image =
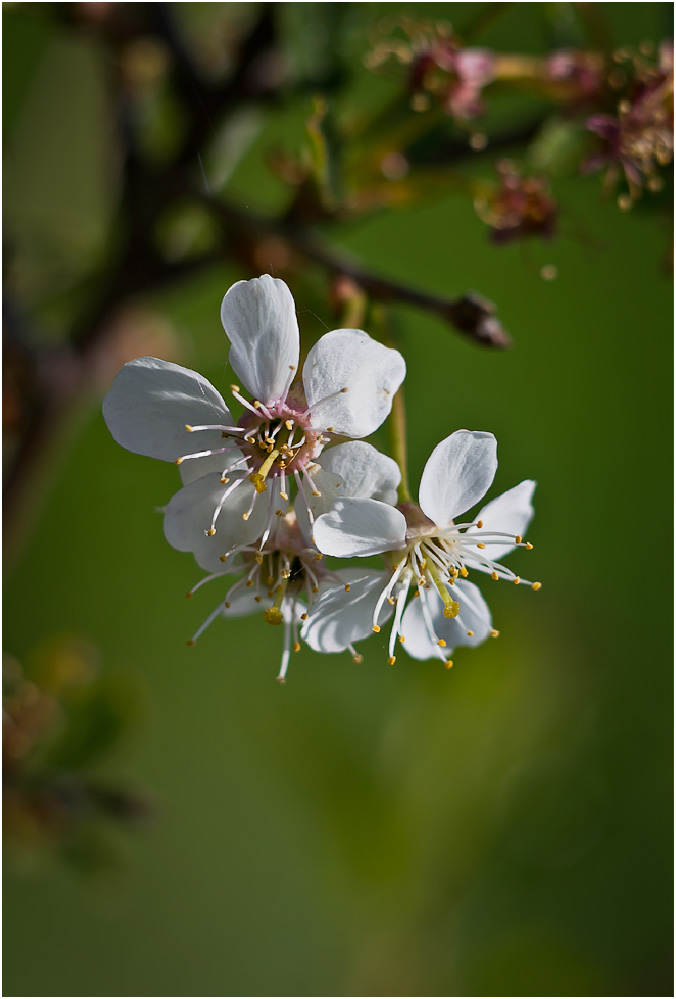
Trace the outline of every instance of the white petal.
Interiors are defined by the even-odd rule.
[[[312,425],[317,429],[334,428],[336,433],[358,438],[367,436],[378,428],[391,411],[393,398],[405,375],[405,363],[398,351],[386,347],[361,330],[341,329],[327,333],[310,349],[303,370],[303,382]]]
[[[406,520],[401,512],[387,504],[367,499],[345,500],[340,499],[335,501],[330,512],[319,517],[315,522],[313,532],[317,548],[325,554],[345,557],[374,555],[403,548],[406,534]]]
[[[518,485],[500,495],[483,507],[477,516],[483,525],[482,530],[501,532],[523,536],[534,514],[534,510],[531,502],[536,483],[531,480],[525,480]],[[498,561],[515,549],[513,544],[491,544],[486,547],[485,553],[492,561]]]
[[[433,628],[438,638],[446,642],[443,652],[447,658],[459,646],[477,646],[487,638],[492,626],[490,611],[478,587],[467,580],[457,580],[450,593],[461,606],[456,618],[445,618],[443,612],[444,604],[436,590],[431,588],[425,591]],[[432,643],[425,623],[421,597],[409,602],[403,617],[401,631],[405,637],[404,648],[413,658],[424,660],[436,656],[439,648]],[[472,631],[473,635],[468,635],[467,631]]]
[[[382,454],[371,445],[363,441],[350,441],[331,448],[320,455],[316,462],[325,470],[335,474],[343,481],[338,493],[344,498],[363,498],[374,499],[390,505],[395,505],[397,501],[397,488],[400,482],[401,474],[398,466],[394,460]]]
[[[454,518],[468,510],[483,497],[493,480],[497,467],[497,441],[492,433],[458,430],[442,441],[433,451],[425,466],[421,480],[419,494],[420,507],[428,518],[441,528],[447,526]]]
[[[224,472],[241,459],[244,453],[238,448],[234,447],[219,454],[215,453],[206,457],[185,460],[179,467],[182,483],[186,485],[198,478],[210,472]],[[192,439],[196,444],[202,439],[202,435],[210,433],[206,432],[200,432],[200,437],[195,433]],[[220,437],[220,444],[224,445],[230,443]]]
[[[175,364],[150,357],[142,357],[126,364],[117,375],[103,401],[103,415],[110,432],[117,442],[132,452],[171,462],[186,454],[222,447],[225,442],[220,431],[201,431],[190,434],[185,425],[232,425],[233,418],[220,393],[200,374]]]
[[[345,584],[350,584],[350,592],[346,593],[343,586],[337,585],[326,590],[313,605],[301,633],[301,638],[317,651],[330,653],[343,651],[350,645],[372,634],[373,615],[378,598],[388,579],[388,574],[381,571],[348,569],[340,570],[337,574]],[[386,602],[379,619],[383,624],[392,613],[392,607]]]
[[[255,398],[266,404],[285,399],[299,363],[299,334],[294,301],[289,288],[282,280],[264,274],[259,278],[235,283],[227,292],[221,305],[221,318],[226,333],[231,343],[229,361],[235,372]]]
[[[201,567],[212,572],[225,569],[219,557],[237,545],[251,544],[261,535],[267,521],[269,509],[269,500],[266,492],[260,495],[248,520],[244,522],[242,514],[248,510],[253,493],[253,486],[245,475],[234,476],[226,486],[221,483],[219,473],[209,473],[179,490],[172,499],[166,509],[164,523],[165,536],[171,545],[178,550],[192,552]],[[215,510],[221,501],[225,491],[230,489],[238,478],[241,482],[229,495],[216,521],[216,534],[208,537],[205,532],[209,531]]]

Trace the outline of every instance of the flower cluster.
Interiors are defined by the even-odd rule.
[[[279,681],[284,682],[291,653],[304,642],[319,652],[349,651],[356,661],[362,660],[354,645],[392,619],[387,660],[394,664],[397,641],[417,660],[438,656],[448,665],[453,647],[477,644],[496,632],[479,588],[466,578],[473,571],[526,583],[498,561],[516,547],[533,548],[522,538],[532,516],[533,482],[525,481],[485,506],[475,518],[455,522],[484,496],[498,467],[493,434],[458,430],[439,444],[426,465],[420,487],[420,503],[396,503],[401,476],[397,464],[363,439],[385,420],[406,372],[402,356],[358,329],[341,329],[326,333],[310,350],[297,381],[300,346],[294,302],[285,282],[266,276],[232,285],[222,302],[221,317],[230,345],[229,362],[251,397],[234,384],[230,391],[243,412],[235,419],[219,391],[195,371],[153,358],[140,358],[125,365],[115,379],[103,403],[104,418],[114,438],[130,451],[179,464],[183,484],[164,510],[164,532],[172,547],[192,553],[206,574],[189,593],[189,597],[206,582],[232,577],[217,605],[190,640],[192,645],[212,620],[258,613],[269,625],[282,626],[284,637]],[[381,554],[386,569],[333,568],[324,557],[350,558]]]

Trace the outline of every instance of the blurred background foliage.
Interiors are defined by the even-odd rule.
[[[19,995],[671,995],[671,573],[644,556],[642,538],[654,526],[670,551],[671,426],[669,56],[671,4],[295,3],[5,4],[4,18],[5,262],[4,340],[5,546],[5,993]],[[494,431],[501,448],[496,493],[529,476],[539,480],[528,572],[545,584],[537,595],[501,585],[488,591],[500,640],[456,654],[453,671],[400,657],[391,669],[375,636],[361,647],[365,660],[298,652],[285,689],[276,684],[280,636],[251,619],[215,623],[193,650],[184,643],[213,605],[205,592],[183,601],[200,570],[165,543],[158,512],[178,485],[175,469],[125,452],[110,438],[100,414],[100,399],[123,362],[148,353],[198,369],[222,390],[230,381],[218,306],[232,281],[270,271],[285,278],[295,294],[305,349],[365,298],[367,330],[394,339],[406,357],[409,461],[413,484],[436,442],[460,426]],[[373,442],[387,449],[384,427]]]

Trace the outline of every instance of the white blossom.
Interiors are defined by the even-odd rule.
[[[271,537],[275,517],[284,515],[289,501],[291,483],[295,483],[308,521],[312,524],[314,501],[320,497],[321,466],[316,461],[333,433],[360,439],[372,433],[389,414],[394,394],[406,375],[402,355],[355,329],[340,329],[327,333],[309,350],[300,381],[292,385],[299,363],[299,334],[293,298],[284,281],[267,276],[234,284],[222,299],[221,318],[231,344],[229,362],[253,398],[249,402],[236,384],[230,388],[244,412],[236,421],[217,389],[195,371],[153,358],[140,358],[122,367],[104,401],[103,414],[114,439],[131,451],[180,464],[183,487],[168,504],[164,531],[172,546],[203,558],[210,538],[220,535],[209,547],[225,555]],[[189,447],[193,440],[200,441],[197,450]]]
[[[496,441],[493,434],[460,430],[450,435],[435,448],[424,469],[419,490],[419,504],[405,503],[398,508],[371,498],[336,499],[330,511],[317,517],[313,535],[321,553],[342,557],[384,555],[389,573],[366,570],[362,575],[362,599],[336,591],[320,597],[304,627],[303,638],[319,651],[337,651],[338,637],[349,633],[351,642],[365,636],[366,623],[376,633],[393,613],[388,649],[389,662],[394,664],[397,639],[414,658],[425,659],[435,655],[451,666],[447,657],[456,646],[477,645],[490,635],[498,635],[492,625],[490,612],[478,588],[466,578],[473,570],[539,589],[540,583],[528,583],[498,561],[517,547],[532,548],[522,537],[533,515],[531,501],[535,483],[528,479],[488,503],[473,520],[455,523],[455,519],[481,500],[493,480],[497,468]],[[409,601],[410,589],[415,597]]]

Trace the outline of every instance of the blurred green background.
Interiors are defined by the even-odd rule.
[[[281,636],[252,618],[214,624],[193,649],[184,643],[220,598],[213,583],[187,604],[184,593],[201,575],[192,558],[167,546],[158,512],[178,486],[175,468],[124,452],[107,433],[99,406],[114,371],[134,353],[136,325],[144,350],[199,370],[222,390],[230,381],[218,308],[225,289],[245,273],[229,258],[168,289],[139,296],[111,352],[69,409],[6,545],[13,555],[5,577],[5,650],[36,678],[58,643],[89,642],[98,683],[113,689],[125,730],[91,766],[148,794],[152,815],[136,832],[96,824],[56,849],[48,836],[11,836],[5,872],[5,995],[670,995],[671,986],[671,576],[643,543],[670,551],[672,366],[670,284],[664,265],[668,231],[650,211],[619,212],[614,198],[602,200],[600,179],[568,176],[556,183],[562,216],[554,242],[493,247],[470,202],[456,195],[332,226],[329,240],[383,274],[440,295],[476,290],[494,300],[515,344],[508,352],[482,350],[419,310],[393,305],[391,319],[408,366],[406,393],[411,482],[415,486],[432,447],[459,426],[495,432],[501,459],[493,495],[529,476],[538,480],[532,554],[515,553],[510,565],[544,584],[541,592],[484,585],[501,638],[456,654],[453,670],[400,657],[391,669],[375,636],[360,647],[365,662],[302,651],[293,657],[286,688],[275,684]],[[27,322],[41,343],[56,342],[87,288],[72,290],[116,240],[117,146],[105,89],[106,57],[95,30],[64,17],[70,7],[100,8],[112,5],[5,4],[5,212],[12,257],[7,285],[27,308]],[[269,167],[271,149],[299,149],[313,89],[309,84],[275,105],[244,112],[226,144],[204,148],[206,179],[223,167],[227,197],[246,211],[277,211],[284,189]],[[369,30],[386,12],[411,10],[404,4],[286,4],[273,5],[292,64],[312,82],[324,45],[343,68],[348,103],[398,83],[368,73],[362,62]],[[502,50],[547,51],[549,13],[576,5],[514,4],[480,40]],[[657,42],[666,34],[670,4],[597,4],[615,43]],[[256,4],[171,4],[190,45],[215,63],[214,23],[251,19]],[[322,273],[309,270],[291,282],[307,344],[335,325]],[[487,4],[416,4],[416,12],[462,24]],[[146,110],[159,148],[171,141],[156,122],[152,108]],[[538,269],[549,262],[559,270],[555,281],[543,282]]]

